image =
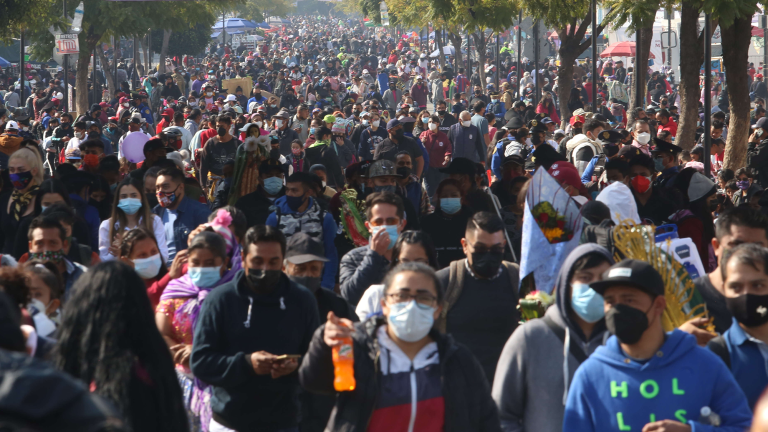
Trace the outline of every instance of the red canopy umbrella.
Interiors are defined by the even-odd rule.
[[[625,41],[616,43],[609,46],[599,55],[603,58],[610,57],[634,57],[636,52],[635,47],[635,42],[631,41]],[[655,56],[651,53],[649,53],[649,58],[655,59]]]

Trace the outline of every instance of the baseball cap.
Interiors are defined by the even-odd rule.
[[[74,148],[67,151],[66,150],[65,159],[81,160],[81,153],[79,149],[80,148]]]
[[[621,285],[634,287],[654,296],[664,295],[665,286],[662,278],[658,271],[646,262],[638,260],[626,259],[609,268],[603,275],[601,281],[591,283],[590,287],[602,296],[609,287]]]
[[[294,264],[301,264],[313,261],[317,261],[328,262],[329,260],[324,257],[325,253],[323,245],[317,240],[306,233],[300,232],[291,236],[287,244],[285,260]]]
[[[768,117],[761,117],[756,123],[755,127],[758,128],[768,129]]]
[[[586,196],[586,189],[584,185],[581,181],[581,177],[574,165],[569,162],[560,161],[555,163],[548,169],[548,173],[558,181],[563,187],[570,186],[579,191],[581,194]]]
[[[399,120],[395,119],[391,119],[387,124],[387,128],[386,128],[388,131],[396,127],[402,123]]]
[[[12,121],[8,121],[5,126],[5,130],[19,130],[18,122],[10,120]]]
[[[371,178],[387,176],[394,176],[401,177],[397,172],[394,164],[392,161],[385,159],[381,159],[374,162],[370,167],[368,171],[367,178]]]
[[[237,101],[237,99],[235,95],[234,94],[230,94],[226,96],[226,101]]]

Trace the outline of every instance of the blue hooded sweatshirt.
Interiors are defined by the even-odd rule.
[[[647,423],[668,419],[690,424],[693,432],[725,431],[741,432],[750,427],[751,414],[746,398],[724,363],[714,354],[708,350],[697,346],[695,337],[678,330],[667,333],[666,340],[655,356],[643,364],[631,359],[623,352],[616,337],[610,337],[605,346],[598,348],[577,370],[568,394],[563,425],[563,432],[592,431],[640,431]],[[701,408],[706,406],[721,417],[721,427],[715,427],[698,422]]]
[[[322,238],[318,238],[323,244],[325,251],[325,256],[329,261],[324,264],[323,274],[321,283],[321,287],[331,290],[335,288],[336,275],[339,264],[338,254],[334,242],[337,230],[337,226],[331,212],[319,210],[319,206],[313,198],[309,196],[309,204],[306,210],[302,213],[298,213],[290,208],[287,204],[286,197],[282,196],[274,201],[274,205],[279,208],[281,215],[281,222],[285,223],[287,218],[295,218],[301,222],[296,226],[289,226],[283,231],[287,238],[295,232],[303,232],[312,235],[311,230],[319,227],[313,227],[304,220],[311,217],[312,213],[320,211],[323,215],[322,230]],[[279,229],[278,222],[277,212],[273,212],[268,217],[265,224]],[[296,231],[292,228],[298,228]]]

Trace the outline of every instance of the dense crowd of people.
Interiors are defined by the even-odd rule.
[[[430,53],[436,44],[384,36],[356,21],[297,16],[253,49],[213,43],[201,61],[188,57],[169,60],[164,69],[132,77],[121,64],[117,88],[76,116],[60,105],[66,74],[29,76],[31,95],[23,105],[13,82],[2,82],[0,120],[0,425],[11,430],[242,431],[740,431],[768,431],[768,356],[768,199],[768,135],[763,76],[750,74],[754,107],[746,165],[734,170],[723,165],[729,122],[726,88],[712,92],[711,130],[698,129],[695,143],[676,140],[679,102],[672,73],[649,75],[647,107],[627,108],[632,69],[611,60],[599,65],[598,100],[592,100],[592,80],[578,64],[565,114],[557,98],[557,61],[517,62],[510,44],[484,65],[469,59],[469,77],[451,55],[441,62]],[[542,286],[519,265],[539,245],[530,238],[533,192],[549,177],[578,213],[576,247],[553,262],[552,286]],[[674,255],[693,281],[691,298],[701,302],[705,311],[673,329],[666,328],[671,303],[666,270],[657,262],[622,258],[614,232],[624,225],[657,227],[657,233],[682,242]],[[339,389],[340,358],[353,358],[352,388]],[[541,314],[533,319],[524,309],[533,297]],[[561,223],[544,235],[567,236]],[[704,135],[711,136],[711,156],[704,153]]]

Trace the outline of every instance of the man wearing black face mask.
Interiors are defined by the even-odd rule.
[[[618,144],[622,137],[620,132],[613,130],[605,130],[598,134],[597,139],[601,142],[603,150],[603,154],[595,155],[584,170],[581,178],[582,182],[586,185],[591,182],[595,182],[600,185],[607,185],[607,181],[603,176],[605,164],[608,160],[618,154],[619,148]]]
[[[300,233],[306,233],[324,243],[324,254],[330,261],[323,275],[322,286],[327,289],[333,290],[335,283],[338,257],[334,242],[336,236],[337,226],[332,215],[321,208],[316,199],[310,196],[314,186],[314,180],[311,174],[304,172],[296,172],[287,179],[285,187],[285,196],[278,198],[274,201],[275,211],[266,219],[266,225],[276,227],[289,239],[294,235]]]
[[[349,303],[331,290],[320,288],[324,265],[329,261],[325,257],[323,245],[317,240],[305,233],[296,233],[288,241],[283,270],[292,281],[307,288],[313,293],[317,303],[321,325],[325,323],[329,312],[333,312],[336,317],[349,319],[354,322],[358,321],[358,317]],[[300,394],[302,410],[301,430],[312,431],[321,431],[325,428],[335,403],[335,396],[312,394],[305,391]]]
[[[620,430],[646,431],[741,430],[750,426],[751,415],[746,399],[725,364],[697,345],[696,338],[678,329],[665,333],[662,320],[666,305],[664,279],[649,263],[636,260],[625,260],[614,265],[604,273],[601,281],[591,283],[589,287],[603,296],[606,327],[613,335],[584,362],[580,366],[569,388],[562,430],[595,431]],[[703,406],[720,417],[720,424],[699,421]]]
[[[749,405],[753,409],[763,390],[768,384],[768,377],[765,366],[765,359],[762,354],[762,347],[768,340],[768,293],[768,249],[755,244],[742,244],[728,251],[721,264],[724,281],[723,286],[727,307],[733,314],[732,326],[725,333],[709,342],[708,347],[725,361],[748,400]]]
[[[397,154],[402,151],[408,152],[411,156],[413,163],[413,174],[420,178],[424,165],[424,160],[422,150],[413,138],[407,137],[404,134],[403,124],[398,119],[392,119],[387,124],[388,138],[381,142],[374,152],[374,160],[386,159],[395,162]]]
[[[223,115],[217,118],[217,135],[209,139],[204,145],[201,158],[201,179],[204,185],[209,185],[211,190],[215,189],[215,184],[222,176],[225,162],[230,159],[234,160],[240,141],[229,133],[230,127],[232,124],[232,120],[228,115]]]
[[[468,221],[464,237],[461,241],[466,258],[452,262],[450,266],[437,272],[437,277],[446,289],[446,302],[439,323],[446,332],[452,334],[456,340],[470,349],[483,367],[489,382],[493,380],[498,359],[507,340],[517,326],[519,319],[516,307],[518,300],[519,269],[517,265],[503,260],[506,244],[503,221],[495,214],[490,212],[480,212],[474,214]]]
[[[287,242],[282,233],[273,227],[258,225],[249,229],[245,236],[242,261],[243,269],[236,274],[233,280],[211,291],[200,312],[195,332],[190,365],[195,377],[214,387],[211,405],[213,409],[211,430],[257,430],[276,431],[297,429],[299,416],[299,386],[297,374],[298,358],[281,356],[304,356],[314,332],[320,324],[317,301],[311,292],[292,281],[282,272]]]

